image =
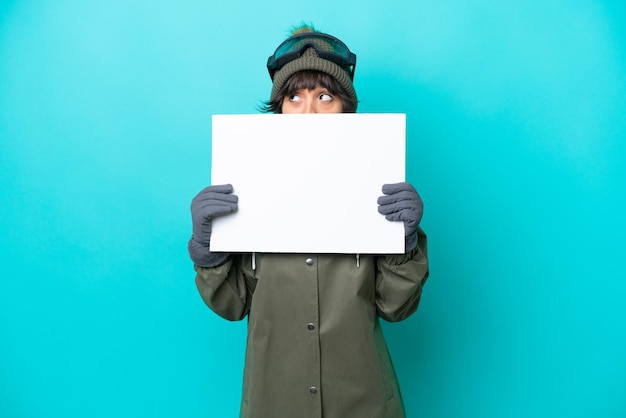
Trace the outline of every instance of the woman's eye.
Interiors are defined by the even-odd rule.
[[[300,101],[300,96],[296,95],[292,95],[288,97],[291,102],[295,102]]]
[[[325,101],[332,101],[333,99],[333,98],[330,94],[326,93],[324,93],[319,96],[320,100]]]

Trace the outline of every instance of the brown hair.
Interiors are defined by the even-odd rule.
[[[333,95],[337,97],[341,100],[343,107],[343,113],[353,113],[356,111],[357,101],[346,94],[345,90],[336,79],[329,75],[319,71],[306,70],[295,73],[291,76],[277,94],[275,99],[267,101],[261,106],[259,110],[266,113],[282,113],[282,105],[284,98],[292,95],[301,90],[311,90],[320,87],[327,89]]]

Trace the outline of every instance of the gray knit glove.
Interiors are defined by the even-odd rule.
[[[378,212],[384,215],[388,221],[400,221],[404,222],[406,241],[406,251],[408,252],[414,249],[417,243],[417,229],[422,217],[423,211],[423,202],[413,186],[407,182],[383,185],[382,190],[384,195],[379,197],[377,201],[379,205]]]
[[[237,207],[238,197],[233,194],[233,186],[229,184],[210,186],[204,189],[193,198],[191,205],[191,210],[193,226],[193,234],[188,244],[188,250],[190,257],[195,264],[205,267],[211,267],[220,264],[228,257],[229,253],[212,253],[210,250],[210,241],[212,221],[215,217],[229,214],[237,211]]]

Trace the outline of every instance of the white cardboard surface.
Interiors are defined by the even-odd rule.
[[[239,199],[238,212],[214,219],[211,238],[211,249],[215,251],[236,252],[344,253],[403,253],[405,241],[403,222],[389,222],[377,210],[382,184],[405,181],[405,130],[406,119],[404,114],[257,114],[253,115],[212,115],[212,185],[231,183]]]

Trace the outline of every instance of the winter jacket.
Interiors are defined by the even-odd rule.
[[[240,320],[248,316],[248,333],[241,414],[242,418],[394,418],[406,417],[396,376],[379,320],[401,321],[417,310],[423,286],[428,276],[426,236],[420,228],[417,247],[406,255],[362,255],[358,258],[353,254],[232,254],[220,265],[209,268],[195,266],[197,287],[205,303],[219,315],[229,320]]]

